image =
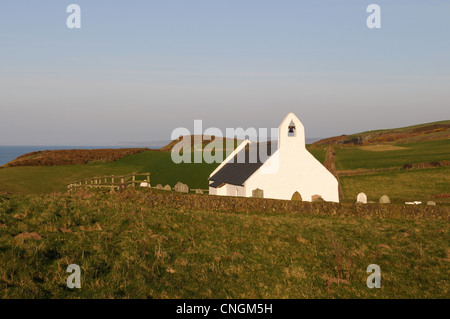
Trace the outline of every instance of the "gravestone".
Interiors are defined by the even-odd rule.
[[[367,197],[365,193],[359,193],[357,196],[357,203],[360,203],[367,204]]]
[[[385,195],[381,196],[381,197],[379,201],[379,203],[384,204],[390,203],[390,200],[388,196]]]
[[[258,189],[254,189],[252,192],[252,197],[257,198],[264,198],[264,194],[262,189],[256,188]]]
[[[156,189],[158,189],[162,190],[163,188],[164,187],[160,184],[157,184]]]
[[[179,192],[188,193],[189,191],[189,187],[187,185],[180,182],[179,182],[174,186],[174,190],[177,192]]]
[[[166,184],[163,188],[163,190],[171,191],[172,189],[170,185]]]
[[[291,200],[294,201],[302,201],[302,198],[299,192],[295,192],[292,197]]]
[[[312,202],[324,202],[324,200],[321,195],[319,195],[315,194],[317,195],[312,195]]]
[[[200,189],[196,189],[195,193],[198,194],[203,194],[203,191]]]
[[[434,206],[436,205],[436,202],[432,201],[428,201],[427,204],[427,205]]]

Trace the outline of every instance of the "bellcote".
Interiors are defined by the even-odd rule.
[[[287,148],[305,148],[305,139],[304,126],[296,116],[295,114],[289,113],[284,119],[280,125],[279,130],[278,149]]]

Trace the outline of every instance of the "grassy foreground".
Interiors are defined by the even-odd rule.
[[[297,212],[229,212],[180,209],[178,203],[158,205],[152,204],[156,191],[141,192],[130,190],[113,194],[81,190],[74,194],[27,195],[0,195],[0,298],[289,298],[449,298],[450,261],[448,213],[439,215],[399,217],[365,213],[338,215],[321,211],[320,206],[310,205],[310,209]],[[66,287],[66,266],[74,263],[80,265],[82,272],[82,288],[71,290]],[[381,268],[381,289],[368,289],[366,267],[371,264],[378,264]],[[203,196],[191,195],[179,195],[182,200],[194,200]],[[348,205],[348,211],[355,210],[355,205]]]

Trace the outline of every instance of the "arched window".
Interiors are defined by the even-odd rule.
[[[296,136],[296,131],[295,133],[296,127],[295,129],[295,124],[291,121],[288,127],[288,135],[289,137],[293,137]]]

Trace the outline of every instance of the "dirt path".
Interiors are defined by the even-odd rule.
[[[329,146],[327,149],[325,162],[324,165],[335,177],[338,181],[338,185],[339,199],[343,201],[344,197],[343,193],[337,172],[335,162],[335,152],[333,147]]]

